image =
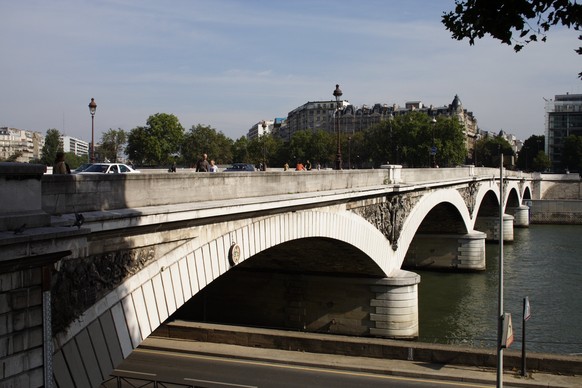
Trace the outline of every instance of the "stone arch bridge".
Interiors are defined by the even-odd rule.
[[[500,186],[499,170],[468,167],[452,169],[402,169],[398,166],[387,166],[381,170],[196,174],[190,172],[108,176],[39,176],[36,170],[15,171],[7,181],[21,192],[16,211],[3,216],[1,273],[3,294],[13,297],[3,310],[8,318],[25,311],[30,325],[8,325],[3,335],[9,352],[0,355],[5,371],[0,381],[38,387],[53,377],[59,387],[96,386],[151,333],[189,301],[203,295],[208,306],[204,318],[322,332],[409,339],[418,336],[418,277],[415,267],[471,271],[485,270],[485,241],[500,239],[500,207],[504,209],[502,239],[512,241],[514,227],[528,227],[528,208],[521,203],[540,190],[528,174],[508,173]],[[24,335],[30,347],[18,344]]]

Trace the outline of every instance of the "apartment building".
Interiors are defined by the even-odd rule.
[[[61,136],[61,141],[63,148],[63,152],[67,153],[71,152],[78,156],[87,156],[89,153],[89,143],[85,141],[69,136]]]
[[[44,141],[44,136],[39,132],[18,129],[6,127],[0,127],[0,160],[7,160],[12,157],[16,156],[14,161],[24,163],[28,163],[40,158]]]
[[[255,124],[248,130],[247,134],[247,138],[250,140],[263,136],[265,134],[269,134],[272,132],[275,122],[274,120],[261,120]]]

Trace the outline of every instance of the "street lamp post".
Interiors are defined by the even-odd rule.
[[[348,169],[351,170],[351,143],[352,137],[350,136],[348,136]]]
[[[92,129],[91,146],[90,163],[94,163],[95,159],[94,154],[94,116],[96,111],[97,105],[94,100],[94,98],[91,98],[91,101],[88,106],[90,111],[92,124]]]
[[[340,103],[339,99],[343,94],[340,88],[339,89],[339,84],[336,84],[336,87],[333,93],[335,97],[336,101],[336,108],[334,116],[336,121],[337,139],[337,148],[336,161],[335,165],[337,171],[342,169],[341,142],[340,137],[339,116],[338,118],[339,113]]]
[[[266,154],[265,135],[266,134],[265,132],[267,125],[265,121],[266,120],[263,120],[261,125],[263,129],[262,135],[262,139],[263,157],[263,171],[266,171],[267,166],[266,165]]]
[[[432,129],[432,145],[431,150],[432,162],[432,166],[433,168],[436,167],[436,150],[434,132],[435,132],[436,122],[437,122],[435,118],[433,117],[431,121]]]

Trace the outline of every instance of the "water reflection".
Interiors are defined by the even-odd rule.
[[[512,348],[521,349],[521,341],[523,298],[529,296],[533,315],[527,325],[527,350],[557,353],[582,353],[582,299],[579,294],[582,277],[582,226],[533,225],[526,229],[515,229],[514,234],[515,242],[504,244],[504,311],[511,313],[514,327],[515,343]],[[417,271],[421,276],[419,303],[420,325],[420,340],[424,342],[457,343],[493,347],[497,334],[498,274],[499,244],[487,244],[487,270],[482,273],[449,273]]]

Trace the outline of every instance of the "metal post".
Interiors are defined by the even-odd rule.
[[[92,124],[91,148],[90,160],[91,164],[95,162],[94,151],[94,116],[96,111],[97,105],[94,100],[94,98],[91,98],[91,102],[88,106],[90,111]]]
[[[92,123],[92,131],[91,150],[91,155],[90,162],[93,163],[94,163],[95,160],[94,155],[94,115],[91,115]]]
[[[43,352],[44,374],[44,387],[49,388],[53,388],[53,377],[52,379],[53,372],[52,357],[53,353],[52,344],[53,339],[52,334],[51,298],[51,270],[50,266],[46,265],[42,269],[42,302],[43,324]]]
[[[342,168],[341,142],[340,135],[339,113],[340,103],[339,99],[343,94],[340,88],[339,89],[339,84],[336,84],[336,87],[333,93],[335,97],[336,101],[336,108],[334,116],[335,116],[335,121],[337,132],[337,143],[336,166],[336,170],[341,170]]]
[[[351,141],[352,139],[350,135],[348,138],[348,169],[351,170]]]
[[[503,358],[502,337],[504,320],[503,291],[504,272],[503,257],[503,215],[504,211],[503,200],[503,155],[500,149],[500,171],[499,206],[499,277],[498,322],[497,360],[497,388],[503,387]]]
[[[522,361],[521,376],[527,376],[526,363],[526,322],[530,317],[529,297],[528,299],[527,295],[523,300],[523,310],[522,333]]]

